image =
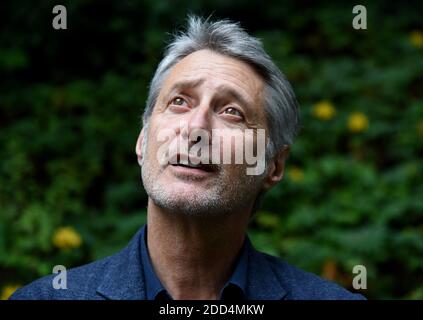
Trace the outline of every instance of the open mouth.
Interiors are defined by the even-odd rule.
[[[200,163],[200,162],[198,158],[188,157],[185,156],[183,160],[181,160],[181,158],[180,154],[178,154],[171,158],[170,164],[175,167],[180,167],[199,170],[207,172],[213,172],[217,170],[216,166],[212,164],[208,164]]]

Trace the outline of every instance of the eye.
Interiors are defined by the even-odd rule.
[[[180,97],[177,97],[172,100],[171,100],[170,104],[178,106],[185,106],[185,105],[187,106],[188,104],[185,99],[184,99]]]
[[[190,108],[188,103],[187,100],[179,96],[178,96],[174,98],[169,102],[168,108],[171,112],[176,113],[183,113],[189,111]]]
[[[244,118],[242,113],[237,109],[233,107],[229,107],[227,108],[222,112],[225,114],[227,114],[238,117],[243,119]]]

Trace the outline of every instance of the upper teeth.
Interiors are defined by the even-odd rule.
[[[200,163],[195,163],[191,162],[191,160],[185,157],[179,159],[175,157],[175,158],[170,159],[170,164],[175,165],[181,165],[189,167],[198,168],[202,167],[202,165],[200,161],[198,161],[200,159],[196,159],[194,160],[198,160],[194,162],[198,162]]]
[[[201,165],[199,164],[194,164],[190,163],[189,166],[194,167],[201,167]]]
[[[188,162],[190,163],[181,162],[180,164],[191,167],[197,168],[201,166],[200,164],[195,164]]]

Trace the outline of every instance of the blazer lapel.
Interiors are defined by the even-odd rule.
[[[271,265],[271,264],[267,258],[267,255],[257,251],[252,246],[250,241],[247,236],[247,241],[249,242],[250,250],[248,266],[248,286],[246,297],[250,300],[281,300],[286,296],[288,292],[282,285],[280,277],[278,277],[277,272]]]
[[[141,228],[129,243],[127,247],[115,255],[111,257],[102,281],[97,290],[98,293],[107,299],[120,300],[140,300],[145,299],[145,285],[140,250],[140,242],[143,237],[144,228]]]

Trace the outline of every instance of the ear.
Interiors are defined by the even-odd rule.
[[[290,151],[290,146],[284,146],[283,149],[279,150],[270,162],[269,165],[267,175],[264,181],[263,188],[265,191],[271,188],[277,183],[282,180],[284,173],[285,165],[285,161]]]
[[[142,148],[144,137],[144,129],[143,127],[139,135],[136,143],[136,147],[135,149],[137,157],[137,160],[140,166],[142,165],[142,156],[143,158],[142,150],[143,152]]]

